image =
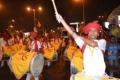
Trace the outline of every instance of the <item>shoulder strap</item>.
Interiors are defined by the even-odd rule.
[[[86,46],[86,43],[84,43],[81,49],[81,50],[83,54]]]
[[[37,40],[34,41],[35,50],[37,53],[38,49],[38,45]]]

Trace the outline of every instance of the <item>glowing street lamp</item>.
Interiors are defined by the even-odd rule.
[[[39,6],[38,9],[38,11],[42,11],[43,10],[41,6]]]
[[[2,4],[0,2],[0,10],[2,8]]]
[[[85,0],[82,0],[83,8],[83,20],[85,24]]]
[[[78,4],[79,3],[81,2],[82,4],[82,14],[84,24],[85,22],[85,0],[73,0],[74,2]]]
[[[1,2],[0,5],[0,11],[3,7],[2,3]]]
[[[25,8],[28,10],[26,11],[31,11],[31,8],[29,7]]]
[[[75,0],[73,1],[77,3],[83,1],[81,0]]]
[[[36,11],[40,11],[41,12],[43,10],[41,6],[39,6],[37,10],[34,8],[29,7],[25,8],[28,9],[26,10],[30,12],[31,10],[33,12],[34,22],[34,27],[36,27]]]

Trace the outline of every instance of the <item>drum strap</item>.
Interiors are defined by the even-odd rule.
[[[44,42],[42,40],[41,45],[43,49],[44,47]]]
[[[82,54],[83,54],[86,46],[86,44],[84,43],[81,49]]]
[[[38,47],[37,40],[35,40],[35,51],[38,52]]]

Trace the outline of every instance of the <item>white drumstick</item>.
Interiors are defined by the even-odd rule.
[[[58,13],[54,0],[52,0],[53,6],[54,6],[55,14],[58,15]],[[60,23],[61,22],[59,18],[57,17],[58,22]]]
[[[54,0],[52,0],[53,5],[54,7],[55,13],[58,13]]]

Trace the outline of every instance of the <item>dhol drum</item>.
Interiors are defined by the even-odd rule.
[[[85,76],[81,75],[81,73],[77,73],[76,75],[72,75],[70,79],[71,80],[120,80],[119,78],[111,77],[109,77],[109,76],[105,74],[103,77],[99,78],[95,77]]]
[[[44,56],[41,54],[37,54],[39,55],[35,55],[31,61],[30,66],[30,71],[34,77],[39,77],[39,76],[41,73],[43,69],[44,63]]]
[[[25,52],[27,53],[23,55],[22,53],[22,55],[20,54],[19,53],[11,57],[8,63],[10,69],[14,74],[17,79],[21,79],[27,72],[29,72],[36,78],[37,76],[38,78],[41,73],[43,69],[44,63],[44,57],[41,53],[37,54],[35,53],[37,52]]]

